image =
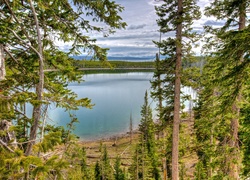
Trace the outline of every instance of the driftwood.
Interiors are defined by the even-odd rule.
[[[99,159],[100,157],[100,155],[87,155],[86,157],[90,159]],[[120,159],[133,159],[130,157],[120,157]],[[115,159],[118,157],[114,156],[109,156],[109,159]]]

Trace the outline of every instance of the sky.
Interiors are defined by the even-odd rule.
[[[98,33],[88,34],[92,38],[97,38],[97,44],[104,48],[109,48],[108,56],[119,57],[131,57],[150,58],[154,59],[155,55],[158,51],[155,44],[151,41],[159,41],[160,34],[159,32],[159,28],[156,21],[158,18],[155,11],[155,6],[160,5],[160,0],[115,0],[116,3],[124,7],[125,9],[120,15],[127,24],[126,29],[116,30],[116,33],[104,38],[104,33]],[[219,23],[210,18],[209,19],[203,15],[201,19],[197,21],[195,21],[193,27],[195,31],[203,31],[203,25],[210,25]],[[210,0],[201,0],[197,2],[200,7],[202,12],[204,12],[204,7],[208,5]],[[194,50],[196,54],[200,54],[202,43],[200,43],[200,46]]]
[[[125,9],[120,15],[127,24],[126,29],[120,30],[106,38],[102,35],[96,36],[98,45],[102,47],[109,48],[108,56],[129,57],[154,57],[158,50],[155,45],[152,41],[159,41],[160,34],[159,32],[159,28],[156,21],[158,18],[155,11],[155,6],[160,5],[160,0],[115,0],[118,4],[122,5]],[[205,24],[212,24],[217,23],[211,19],[209,19],[203,15],[202,18],[194,23],[194,31],[202,31]],[[204,7],[209,4],[209,0],[201,0],[197,3],[200,7],[202,12],[204,12]],[[198,55],[200,53],[200,47],[194,49]]]
[[[120,15],[127,24],[126,29],[120,30],[106,38],[102,37],[97,37],[98,44],[103,47],[111,48],[110,49],[107,56],[130,57],[146,57],[150,56],[153,57],[158,50],[155,45],[152,41],[154,40],[159,41],[159,28],[156,22],[157,16],[155,12],[154,6],[158,4],[151,0],[116,0],[116,3],[122,5],[125,9]]]

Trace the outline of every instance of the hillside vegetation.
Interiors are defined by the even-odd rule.
[[[114,68],[125,68],[123,69],[130,68],[128,69],[137,68],[146,68],[150,69],[155,68],[155,63],[154,61],[140,62],[121,61],[107,61],[103,62],[97,61],[83,60],[79,60],[75,62],[75,66],[79,68]]]

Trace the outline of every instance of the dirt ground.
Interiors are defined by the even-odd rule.
[[[111,163],[117,158],[115,157],[119,157],[121,158],[121,162],[123,166],[127,166],[131,165],[132,161],[132,157],[134,152],[134,148],[136,144],[138,141],[138,132],[134,132],[131,139],[130,134],[125,134],[117,136],[106,138],[100,140],[88,141],[81,141],[80,144],[84,146],[86,151],[88,164],[91,165],[97,161],[100,157],[101,155],[100,148],[102,145],[102,147],[106,146]]]

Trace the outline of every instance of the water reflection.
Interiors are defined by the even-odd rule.
[[[154,73],[146,72],[137,73],[104,74],[93,74],[85,75],[84,78],[85,82],[80,84],[74,83],[68,87],[78,94],[80,98],[86,97],[90,98],[95,105],[92,109],[81,108],[77,111],[73,112],[79,120],[81,122],[76,124],[76,128],[74,133],[83,139],[95,139],[129,131],[129,125],[130,113],[132,113],[134,127],[136,127],[140,120],[140,113],[144,100],[144,95],[146,90],[150,91],[150,81]],[[51,108],[49,111],[49,115],[56,125],[65,126],[69,121],[68,114],[63,109],[57,108]],[[156,105],[150,100],[148,101],[152,103],[152,108]]]

